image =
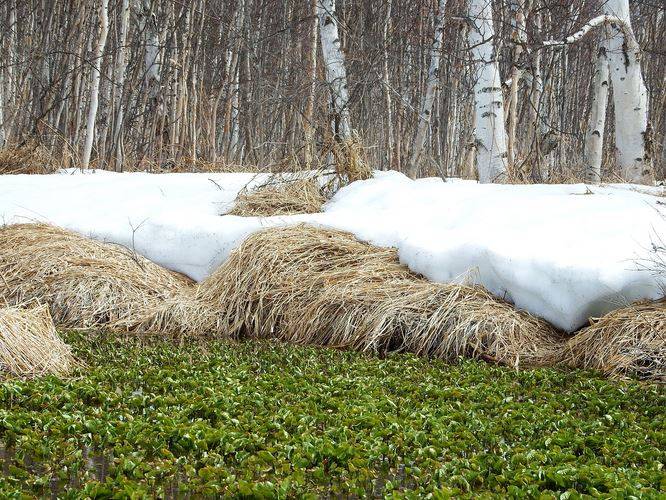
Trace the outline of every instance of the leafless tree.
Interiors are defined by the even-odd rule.
[[[91,165],[108,169],[191,170],[241,163],[275,170],[323,163],[331,136],[358,136],[366,161],[374,168],[443,176],[475,176],[492,181],[503,178],[552,182],[569,180],[612,181],[623,178],[645,183],[666,177],[666,53],[661,44],[666,25],[663,6],[654,1],[598,0],[447,0],[279,0],[108,0],[108,38],[100,50],[101,0],[5,0],[0,3],[0,147],[14,148],[37,144],[60,166],[81,166],[89,156]],[[565,41],[600,16],[611,16],[623,22],[606,21],[573,43],[550,45],[545,41]],[[485,135],[492,114],[492,141]],[[482,105],[493,102],[492,113]]]

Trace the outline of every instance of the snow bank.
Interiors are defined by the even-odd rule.
[[[650,259],[651,244],[659,238],[666,238],[666,206],[659,203],[663,190],[623,186],[548,185],[530,186],[482,185],[469,181],[411,180],[395,172],[378,172],[375,179],[357,182],[341,190],[327,205],[323,214],[260,218],[220,216],[229,210],[238,191],[247,184],[261,182],[264,176],[251,174],[163,174],[94,172],[82,174],[71,171],[47,176],[0,176],[0,222],[46,221],[101,240],[124,244],[157,263],[200,280],[210,274],[251,233],[265,227],[304,221],[353,232],[361,239],[377,245],[397,247],[402,262],[431,280],[443,282],[467,280],[481,283],[492,292],[570,332],[583,325],[589,316],[598,316],[635,300],[658,297],[662,294],[657,278],[641,268],[641,259]]]

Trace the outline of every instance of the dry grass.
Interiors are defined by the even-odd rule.
[[[260,165],[230,163],[224,160],[211,161],[203,158],[198,158],[184,157],[177,161],[171,160],[166,160],[160,165],[145,163],[135,170],[147,170],[158,173],[227,173],[250,172],[257,173],[263,171]]]
[[[368,162],[363,157],[362,143],[356,136],[350,139],[341,143],[335,142],[331,145],[331,150],[333,154],[335,162],[335,169],[343,185],[359,180],[365,180],[371,178],[373,174]]]
[[[46,148],[34,142],[30,142],[23,145],[8,147],[0,150],[0,175],[5,174],[45,174],[52,173],[59,168],[59,162],[55,160]]]
[[[166,329],[169,325],[159,322],[155,316],[169,301],[180,300],[186,304],[191,282],[187,278],[163,268],[121,246],[101,243],[69,231],[42,224],[20,224],[0,228],[0,299],[12,304],[18,304],[34,299],[49,305],[56,323],[63,326],[79,328],[102,326],[117,330],[136,331],[157,323]]]
[[[147,309],[131,323],[132,327],[131,331],[172,335],[181,338],[192,340],[196,337],[227,337],[227,330],[219,322],[219,314],[210,303],[196,296],[196,286],[183,288],[177,296],[171,297],[163,301],[159,305]]]
[[[0,375],[5,374],[21,377],[32,377],[47,374],[53,374],[61,376],[66,376],[75,365],[75,361],[69,346],[63,342],[57,334],[47,306],[40,305],[28,308],[18,307],[10,307],[0,308]]]
[[[511,365],[541,365],[560,344],[560,337],[549,325],[493,297],[480,287],[431,283],[400,264],[395,250],[375,247],[358,241],[349,233],[303,225],[261,231],[249,237],[214,274],[200,285],[198,295],[200,300],[210,303],[221,316],[217,325],[235,337],[276,338],[296,343],[327,345],[381,353],[396,350],[410,351],[422,355],[454,360],[461,356],[477,357]]]
[[[597,369],[611,376],[633,376],[643,379],[666,382],[666,299],[658,302],[642,302],[612,312],[599,319],[593,320],[590,326],[584,329],[569,340],[563,350],[563,361],[575,367]]]
[[[268,217],[321,212],[323,205],[326,201],[326,197],[318,179],[315,175],[301,178],[290,178],[280,175],[273,175],[260,185],[250,188],[246,187],[239,192],[233,208],[227,215]]]

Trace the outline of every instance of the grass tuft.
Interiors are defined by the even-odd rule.
[[[40,305],[33,305],[25,307],[8,307],[0,308],[0,378],[4,375],[20,377],[34,377],[46,374],[65,376],[74,368],[75,362],[69,346],[62,341],[56,331],[47,306]]]
[[[34,299],[48,305],[55,322],[60,326],[83,328],[101,326],[124,331],[143,331],[150,329],[170,328],[170,321],[158,321],[157,313],[174,299],[187,304],[192,282],[188,278],[163,268],[121,246],[99,242],[66,230],[43,224],[19,224],[0,227],[0,299],[10,304],[20,304]]]
[[[323,188],[317,176],[310,176],[292,178],[277,174],[271,176],[264,182],[251,188],[247,186],[238,193],[234,207],[226,214],[247,217],[259,217],[280,216],[321,212],[323,204],[327,201]]]
[[[625,308],[619,309],[592,321],[591,325],[575,335],[567,342],[563,350],[564,361],[572,366],[597,369],[610,376],[629,376],[666,383],[666,299],[658,302],[640,302]]]
[[[300,344],[327,345],[380,353],[398,350],[454,361],[461,356],[479,357],[513,366],[542,364],[561,344],[561,337],[550,325],[495,298],[481,287],[433,283],[414,273],[400,263],[395,249],[376,247],[359,241],[350,233],[304,225],[268,229],[251,235],[230,256],[226,262],[199,286],[198,296],[222,316],[220,322],[233,337],[274,338]]]

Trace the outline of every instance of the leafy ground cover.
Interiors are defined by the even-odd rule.
[[[194,343],[139,339],[119,339],[100,334],[68,334],[68,339],[87,365],[74,380],[62,381],[55,378],[0,382],[0,496],[121,497],[200,497],[222,495],[255,497],[354,496],[497,496],[561,498],[585,496],[658,498],[666,491],[666,392],[662,387],[631,382],[608,381],[590,372],[567,372],[547,369],[521,372],[468,360],[454,366],[401,354],[382,359],[356,353],[267,343]]]

